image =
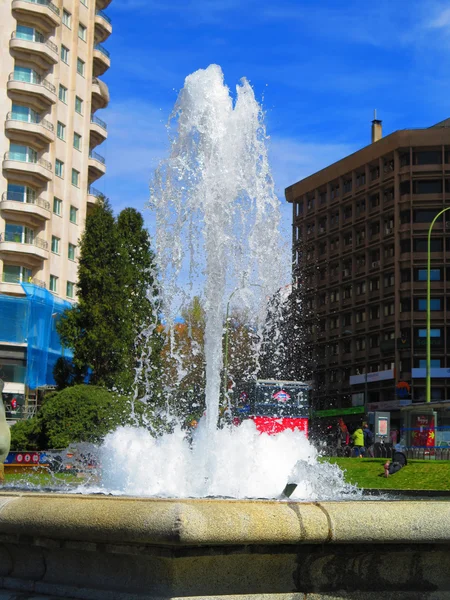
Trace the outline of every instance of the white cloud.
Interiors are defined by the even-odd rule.
[[[437,13],[428,23],[428,26],[432,29],[441,29],[446,28],[450,26],[450,8],[445,8]]]

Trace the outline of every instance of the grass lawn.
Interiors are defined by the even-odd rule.
[[[77,475],[62,473],[54,474],[47,472],[33,472],[29,473],[17,473],[5,474],[5,483],[19,487],[38,486],[43,488],[54,487],[63,487],[67,485],[79,485],[83,483],[83,479],[76,476]],[[2,488],[1,483],[0,485],[0,491]]]
[[[361,488],[372,489],[370,488],[413,490],[450,490],[450,461],[418,460],[408,460],[408,464],[397,473],[386,478],[384,476],[384,465],[387,459],[355,458],[333,458],[324,459],[339,466],[345,473],[345,478],[347,482],[354,484]]]

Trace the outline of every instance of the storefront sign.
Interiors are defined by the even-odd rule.
[[[421,447],[430,447],[435,445],[435,422],[433,414],[413,414],[411,420],[411,425],[413,429],[412,434],[412,446]]]
[[[390,380],[395,378],[395,373],[394,369],[389,369],[391,370],[386,370],[359,375],[351,376],[349,381],[350,385],[354,385],[366,383],[372,383],[381,381]]]

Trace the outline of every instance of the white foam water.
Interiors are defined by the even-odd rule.
[[[327,463],[318,464],[318,454],[302,432],[287,430],[275,435],[259,433],[252,420],[246,420],[238,427],[218,429],[212,438],[208,436],[206,422],[200,423],[191,444],[186,438],[186,432],[180,428],[159,438],[149,436],[147,430],[124,427],[107,436],[103,445],[101,461],[103,466],[102,487],[110,493],[154,497],[198,498],[206,497],[257,498],[283,499],[282,492],[288,482],[298,484],[290,499],[302,501],[313,501],[358,496],[359,492],[352,486],[345,483],[342,471],[335,465]]]

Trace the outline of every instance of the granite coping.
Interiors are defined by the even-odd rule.
[[[71,541],[169,546],[199,546],[362,543],[368,542],[376,544],[399,543],[450,543],[450,503],[435,501],[353,501],[304,503],[285,501],[211,499],[165,499],[9,492],[1,492],[0,497],[0,534]]]

